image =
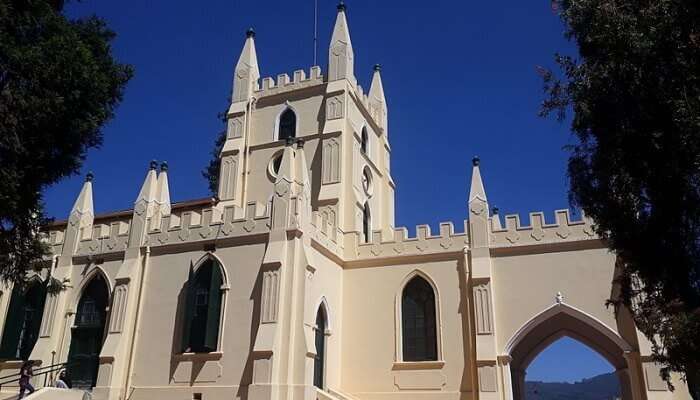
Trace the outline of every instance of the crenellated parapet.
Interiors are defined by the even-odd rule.
[[[505,225],[501,226],[500,220],[497,214],[490,218],[491,243],[489,247],[508,247],[568,242],[599,239],[594,230],[592,220],[584,216],[579,220],[572,220],[569,210],[555,210],[555,223],[546,223],[544,212],[534,212],[529,214],[529,225],[522,225],[518,215],[505,215]]]
[[[307,77],[305,70],[295,70],[291,78],[287,73],[278,75],[276,79],[269,77],[262,78],[260,86],[254,91],[254,95],[258,98],[276,95],[309,87],[319,85],[324,83],[324,79],[319,66],[312,66]]]
[[[467,224],[465,220],[464,231],[456,233],[452,222],[446,222],[440,223],[440,231],[434,236],[429,225],[417,225],[416,230],[416,237],[408,237],[408,230],[404,227],[394,229],[393,236],[390,240],[383,240],[381,231],[374,231],[370,242],[361,242],[360,235],[356,233],[346,234],[346,250],[345,254],[348,259],[360,259],[393,257],[463,251],[464,247],[469,245],[469,240],[467,232]]]
[[[73,255],[80,256],[84,256],[117,252],[125,250],[128,246],[130,220],[121,220],[105,223],[96,223],[93,227],[91,234],[87,237],[82,238],[79,243],[76,251]]]
[[[215,218],[218,213],[215,207],[203,209],[176,211],[162,218],[161,226],[149,231],[146,240],[146,244],[153,247],[159,246],[235,237],[265,233],[269,232],[270,224],[270,215],[265,204],[254,202],[249,202],[243,211],[234,206],[225,207],[219,218]]]

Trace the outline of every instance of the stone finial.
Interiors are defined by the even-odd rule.
[[[170,214],[171,210],[171,204],[169,190],[168,174],[167,173],[168,169],[168,165],[166,161],[163,161],[160,166],[160,172],[157,177],[156,183],[155,196],[155,201],[159,206],[159,211],[161,215],[166,215]]]
[[[557,292],[555,299],[556,303],[558,304],[562,304],[564,300],[563,296],[561,292]]]
[[[255,33],[253,29],[249,28],[246,33],[246,39],[234,71],[232,95],[232,102],[248,101],[257,85],[260,76],[255,45]]]
[[[499,211],[500,211],[498,207],[497,206],[493,206],[492,209],[492,215],[499,215]]]
[[[342,1],[338,6],[338,11],[329,48],[329,56],[328,60],[329,64],[328,77],[329,82],[343,79],[354,80],[354,56],[346,16],[344,3]]]
[[[338,3],[337,8],[338,12],[345,12],[347,7],[346,8],[346,4],[342,0]]]
[[[289,147],[293,145],[295,141],[295,138],[293,137],[287,137],[285,140],[285,146]]]
[[[472,171],[471,184],[469,198],[470,203],[477,199],[479,199],[484,202],[487,202],[487,199],[481,175],[480,170],[480,161],[479,157],[474,157],[472,160],[472,164],[473,166]]]
[[[85,181],[77,198],[72,208],[71,213],[72,214],[77,212],[80,215],[90,215],[91,219],[93,214],[94,216],[93,203],[92,183],[93,177],[92,171],[87,173]]]
[[[305,140],[300,138],[296,140],[297,148],[298,149],[303,149],[305,142]]]
[[[381,65],[379,64],[375,64],[373,67],[373,71],[376,71],[377,72],[381,71]]]
[[[135,204],[140,201],[144,201],[148,203],[155,201],[157,175],[156,170],[158,165],[157,161],[154,160],[150,162],[148,171],[143,184],[137,197]]]
[[[375,120],[375,122],[383,128],[386,133],[387,129],[387,108],[384,90],[380,72],[381,68],[379,64],[376,64],[373,69],[373,75],[368,95],[369,104],[370,108],[370,112]]]
[[[94,175],[92,171],[90,171],[86,174],[85,178],[85,182],[92,182],[94,178]]]

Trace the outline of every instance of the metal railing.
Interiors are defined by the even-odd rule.
[[[44,386],[46,386],[46,374],[52,373],[64,369],[70,365],[76,364],[74,363],[59,363],[46,366],[32,369],[33,373],[33,377],[37,377],[43,375],[45,376],[44,382]],[[1,377],[0,378],[0,391],[2,388],[2,386],[16,382],[18,382],[21,378],[21,372],[17,373]]]

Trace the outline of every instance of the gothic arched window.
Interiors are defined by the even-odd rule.
[[[5,325],[0,346],[0,358],[28,360],[38,336],[41,322],[46,294],[46,286],[42,283],[37,282],[30,285],[24,292],[19,285],[15,285],[10,300],[10,304],[6,316]]]
[[[403,361],[437,361],[437,335],[435,294],[431,285],[423,278],[415,275],[403,289],[401,305],[402,323],[402,339]]]
[[[363,238],[365,243],[369,243],[371,240],[371,215],[368,201],[366,202],[363,209]]]
[[[363,127],[361,133],[361,138],[360,149],[362,153],[363,154],[368,155],[368,151],[369,145],[368,143],[369,139],[366,127]]]
[[[182,346],[183,352],[189,352],[202,353],[213,352],[217,350],[220,324],[222,301],[222,291],[223,279],[221,269],[218,263],[212,259],[208,259],[197,269],[196,273],[191,269],[187,285],[186,306]]]
[[[281,115],[279,120],[278,131],[278,140],[284,140],[288,138],[296,138],[296,116],[293,110],[287,108]]]
[[[327,321],[327,316],[323,306],[320,306],[317,313],[316,321],[315,338],[316,354],[314,358],[314,386],[323,390],[324,382],[325,352]]]

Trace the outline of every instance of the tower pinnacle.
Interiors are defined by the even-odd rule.
[[[329,81],[333,81],[343,79],[347,79],[352,80],[354,76],[353,67],[354,56],[346,16],[346,9],[345,4],[341,1],[338,5],[338,11],[335,24],[333,31],[329,49]]]
[[[250,27],[246,32],[246,39],[240,56],[235,68],[233,81],[232,102],[246,101],[251,97],[260,76],[254,40],[255,36],[255,31]]]

